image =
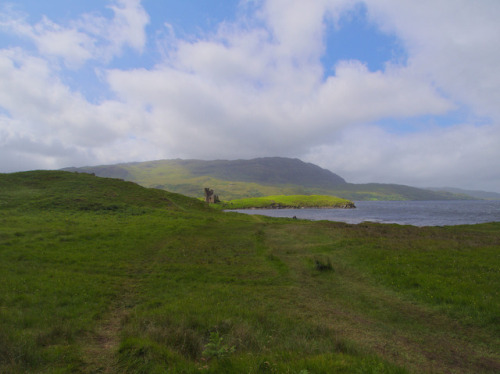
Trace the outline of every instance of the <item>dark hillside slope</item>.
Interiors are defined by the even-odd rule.
[[[193,160],[187,160],[181,163],[194,175],[199,176],[209,175],[216,178],[229,181],[249,182],[274,185],[286,185],[291,184],[306,187],[313,187],[330,188],[337,185],[341,185],[347,183],[344,179],[330,171],[313,164],[304,162],[298,159],[294,159],[277,157],[270,157],[266,158],[259,158],[248,160],[236,160],[232,161],[224,160],[207,161]]]

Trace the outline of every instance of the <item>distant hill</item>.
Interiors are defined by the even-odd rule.
[[[442,192],[444,191],[456,194],[461,194],[470,196],[477,199],[494,200],[500,200],[500,193],[490,192],[478,190],[468,190],[450,187],[444,187],[440,188],[429,188],[429,190]]]
[[[343,178],[332,172],[319,166],[296,159],[277,157],[267,157],[248,160],[217,160],[213,161],[195,160],[163,160],[62,169],[68,171],[92,173],[98,176],[117,178],[135,182],[146,187],[153,187],[183,194],[188,196],[199,197],[203,196],[203,187],[213,188],[222,200],[275,195],[331,195],[351,200],[436,200],[465,199],[469,197],[444,191],[434,191],[396,184],[357,184],[347,183]]]

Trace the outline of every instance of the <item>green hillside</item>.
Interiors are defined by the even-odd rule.
[[[0,373],[410,373],[498,373],[500,366],[500,292],[499,223],[452,227],[419,227],[372,224],[349,225],[342,223],[281,219],[216,211],[195,199],[118,180],[58,171],[39,171],[0,175]]]
[[[272,195],[329,195],[351,200],[438,200],[471,198],[464,195],[421,189],[408,186],[391,184],[352,184],[330,171],[297,159],[272,157],[249,160],[219,160],[213,161],[191,160],[167,160],[64,169],[70,171],[93,173],[99,176],[118,178],[135,182],[146,187],[152,187],[180,193],[188,196],[199,197],[203,196],[203,187],[213,188],[222,200],[229,200],[252,197],[260,197]]]

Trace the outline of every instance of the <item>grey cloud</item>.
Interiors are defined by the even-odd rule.
[[[421,133],[393,134],[378,128],[361,126],[345,130],[336,142],[313,148],[304,158],[311,162],[315,162],[322,166],[336,171],[350,182],[359,183],[377,182],[406,184],[423,187],[457,186],[474,189],[487,189],[500,192],[500,172],[497,161],[500,157],[500,132],[498,126],[490,125],[481,126],[467,125],[458,125],[448,129],[437,128]]]
[[[89,153],[86,149],[72,145],[67,146],[57,141],[48,141],[44,138],[38,139],[29,135],[10,134],[5,130],[0,130],[0,170],[3,172],[9,172],[38,169],[49,169],[61,167],[61,165],[80,164],[90,161],[97,161]],[[5,121],[0,118],[0,123]]]

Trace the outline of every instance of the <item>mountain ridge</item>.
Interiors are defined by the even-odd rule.
[[[161,160],[61,169],[67,171],[92,173],[98,176],[118,178],[137,183],[146,187],[153,187],[183,194],[194,197],[200,197],[204,187],[212,187],[223,200],[271,195],[306,195],[317,194],[332,195],[351,200],[434,200],[471,199],[470,196],[441,191],[433,191],[404,185],[375,183],[361,184],[348,183],[340,176],[331,171],[295,158],[275,157],[265,157],[246,160],[215,160],[179,159]]]
[[[264,158],[229,160],[215,160],[211,161],[195,160],[182,160],[192,173],[197,176],[211,175],[223,180],[233,180],[243,182],[258,182],[268,184],[297,184],[306,187],[310,187],[320,185],[329,186],[347,183],[343,178],[328,170],[311,163],[307,163],[297,158],[272,157]],[[311,178],[317,178],[313,182]]]

